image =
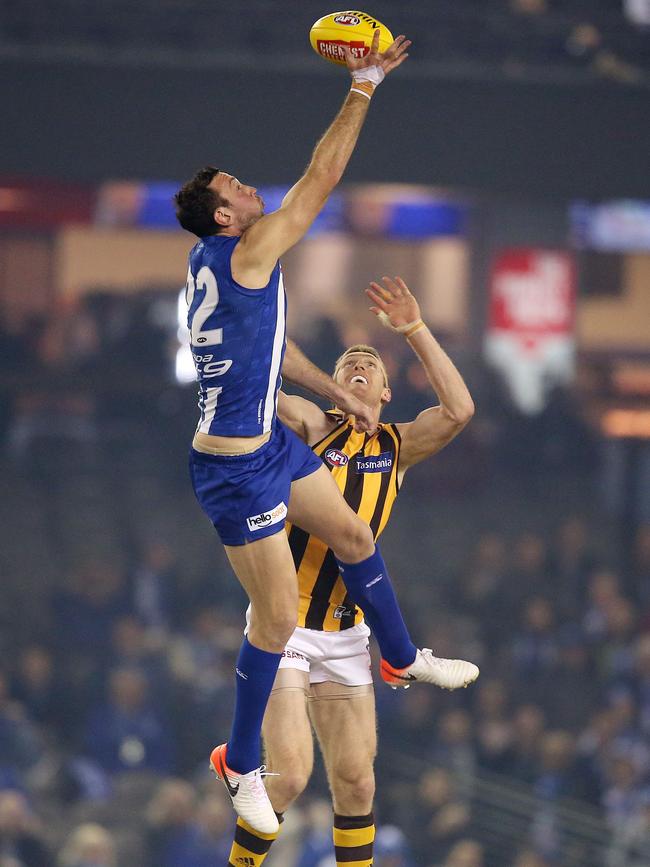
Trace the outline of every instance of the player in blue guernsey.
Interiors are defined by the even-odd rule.
[[[286,195],[279,210],[266,216],[257,190],[226,172],[209,167],[198,172],[175,196],[180,225],[200,238],[190,255],[187,284],[188,323],[199,382],[201,415],[190,453],[190,469],[195,495],[220,536],[233,569],[251,602],[250,625],[236,664],[236,704],[230,739],[212,752],[211,765],[224,782],[239,816],[259,833],[274,834],[279,825],[262,781],[260,733],[264,714],[283,650],[297,623],[298,589],[293,559],[284,529],[285,519],[321,539],[333,551],[351,601],[361,608],[378,642],[384,662],[400,683],[412,680],[420,658],[403,621],[385,565],[368,525],[346,504],[334,480],[311,449],[275,417],[280,375],[327,398],[354,419],[358,430],[369,430],[373,413],[357,397],[312,365],[290,340],[285,347],[285,296],[279,257],[303,237],[342,176],[353,151],[375,89],[385,76],[405,60],[410,42],[400,35],[383,55],[378,52],[378,30],[371,49],[364,59],[346,58],[353,82],[339,113],[318,144],[305,174]],[[418,668],[416,679],[435,683],[435,678]]]
[[[277,395],[285,346],[285,294],[280,263],[276,263],[264,290],[250,289],[236,282],[231,272],[231,258],[241,237],[218,234],[203,239],[191,250],[187,280],[188,323],[190,329],[192,351],[198,375],[201,417],[197,429],[199,433],[224,437],[256,437],[270,433],[275,417]],[[258,207],[262,207],[260,198],[255,196]],[[208,169],[214,176],[222,174]]]

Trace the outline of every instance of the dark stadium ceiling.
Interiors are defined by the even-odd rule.
[[[138,0],[57,0],[4,0],[0,8],[0,60],[79,62],[106,65],[169,66],[183,68],[288,68],[327,72],[327,66],[312,53],[307,37],[311,23],[330,9],[322,0],[237,0]],[[544,0],[403,0],[399,3],[373,0],[371,12],[397,32],[406,32],[414,41],[412,54],[417,63],[408,64],[403,74],[409,77],[503,77],[526,80],[584,83],[604,78],[642,87],[650,84],[650,35],[624,18],[621,3],[604,0],[568,0],[552,4]]]

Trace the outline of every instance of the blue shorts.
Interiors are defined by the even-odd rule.
[[[215,527],[223,544],[231,546],[242,545],[284,530],[292,482],[311,474],[322,466],[321,459],[289,429],[276,419],[270,440],[253,453],[233,456],[204,454],[191,449],[189,464],[194,492],[200,505]]]

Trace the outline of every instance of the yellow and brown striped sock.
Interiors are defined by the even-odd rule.
[[[373,861],[373,845],[375,834],[374,818],[372,813],[365,816],[352,817],[335,814],[333,833],[337,867],[372,867]]]
[[[239,817],[236,824],[234,840],[229,857],[228,867],[260,867],[264,861],[274,840],[278,837],[279,831],[273,834],[263,834],[255,830]],[[281,823],[282,817],[278,815]]]

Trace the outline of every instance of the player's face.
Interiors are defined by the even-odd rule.
[[[228,207],[218,209],[218,214],[222,212],[221,217],[229,222],[225,222],[239,231],[243,232],[258,220],[264,214],[264,204],[255,187],[241,183],[236,177],[224,172],[219,172],[212,180],[208,186],[228,202]]]
[[[370,406],[379,406],[390,398],[390,391],[385,385],[385,373],[382,363],[374,356],[368,353],[356,352],[346,355],[336,371],[336,381],[348,389]]]

